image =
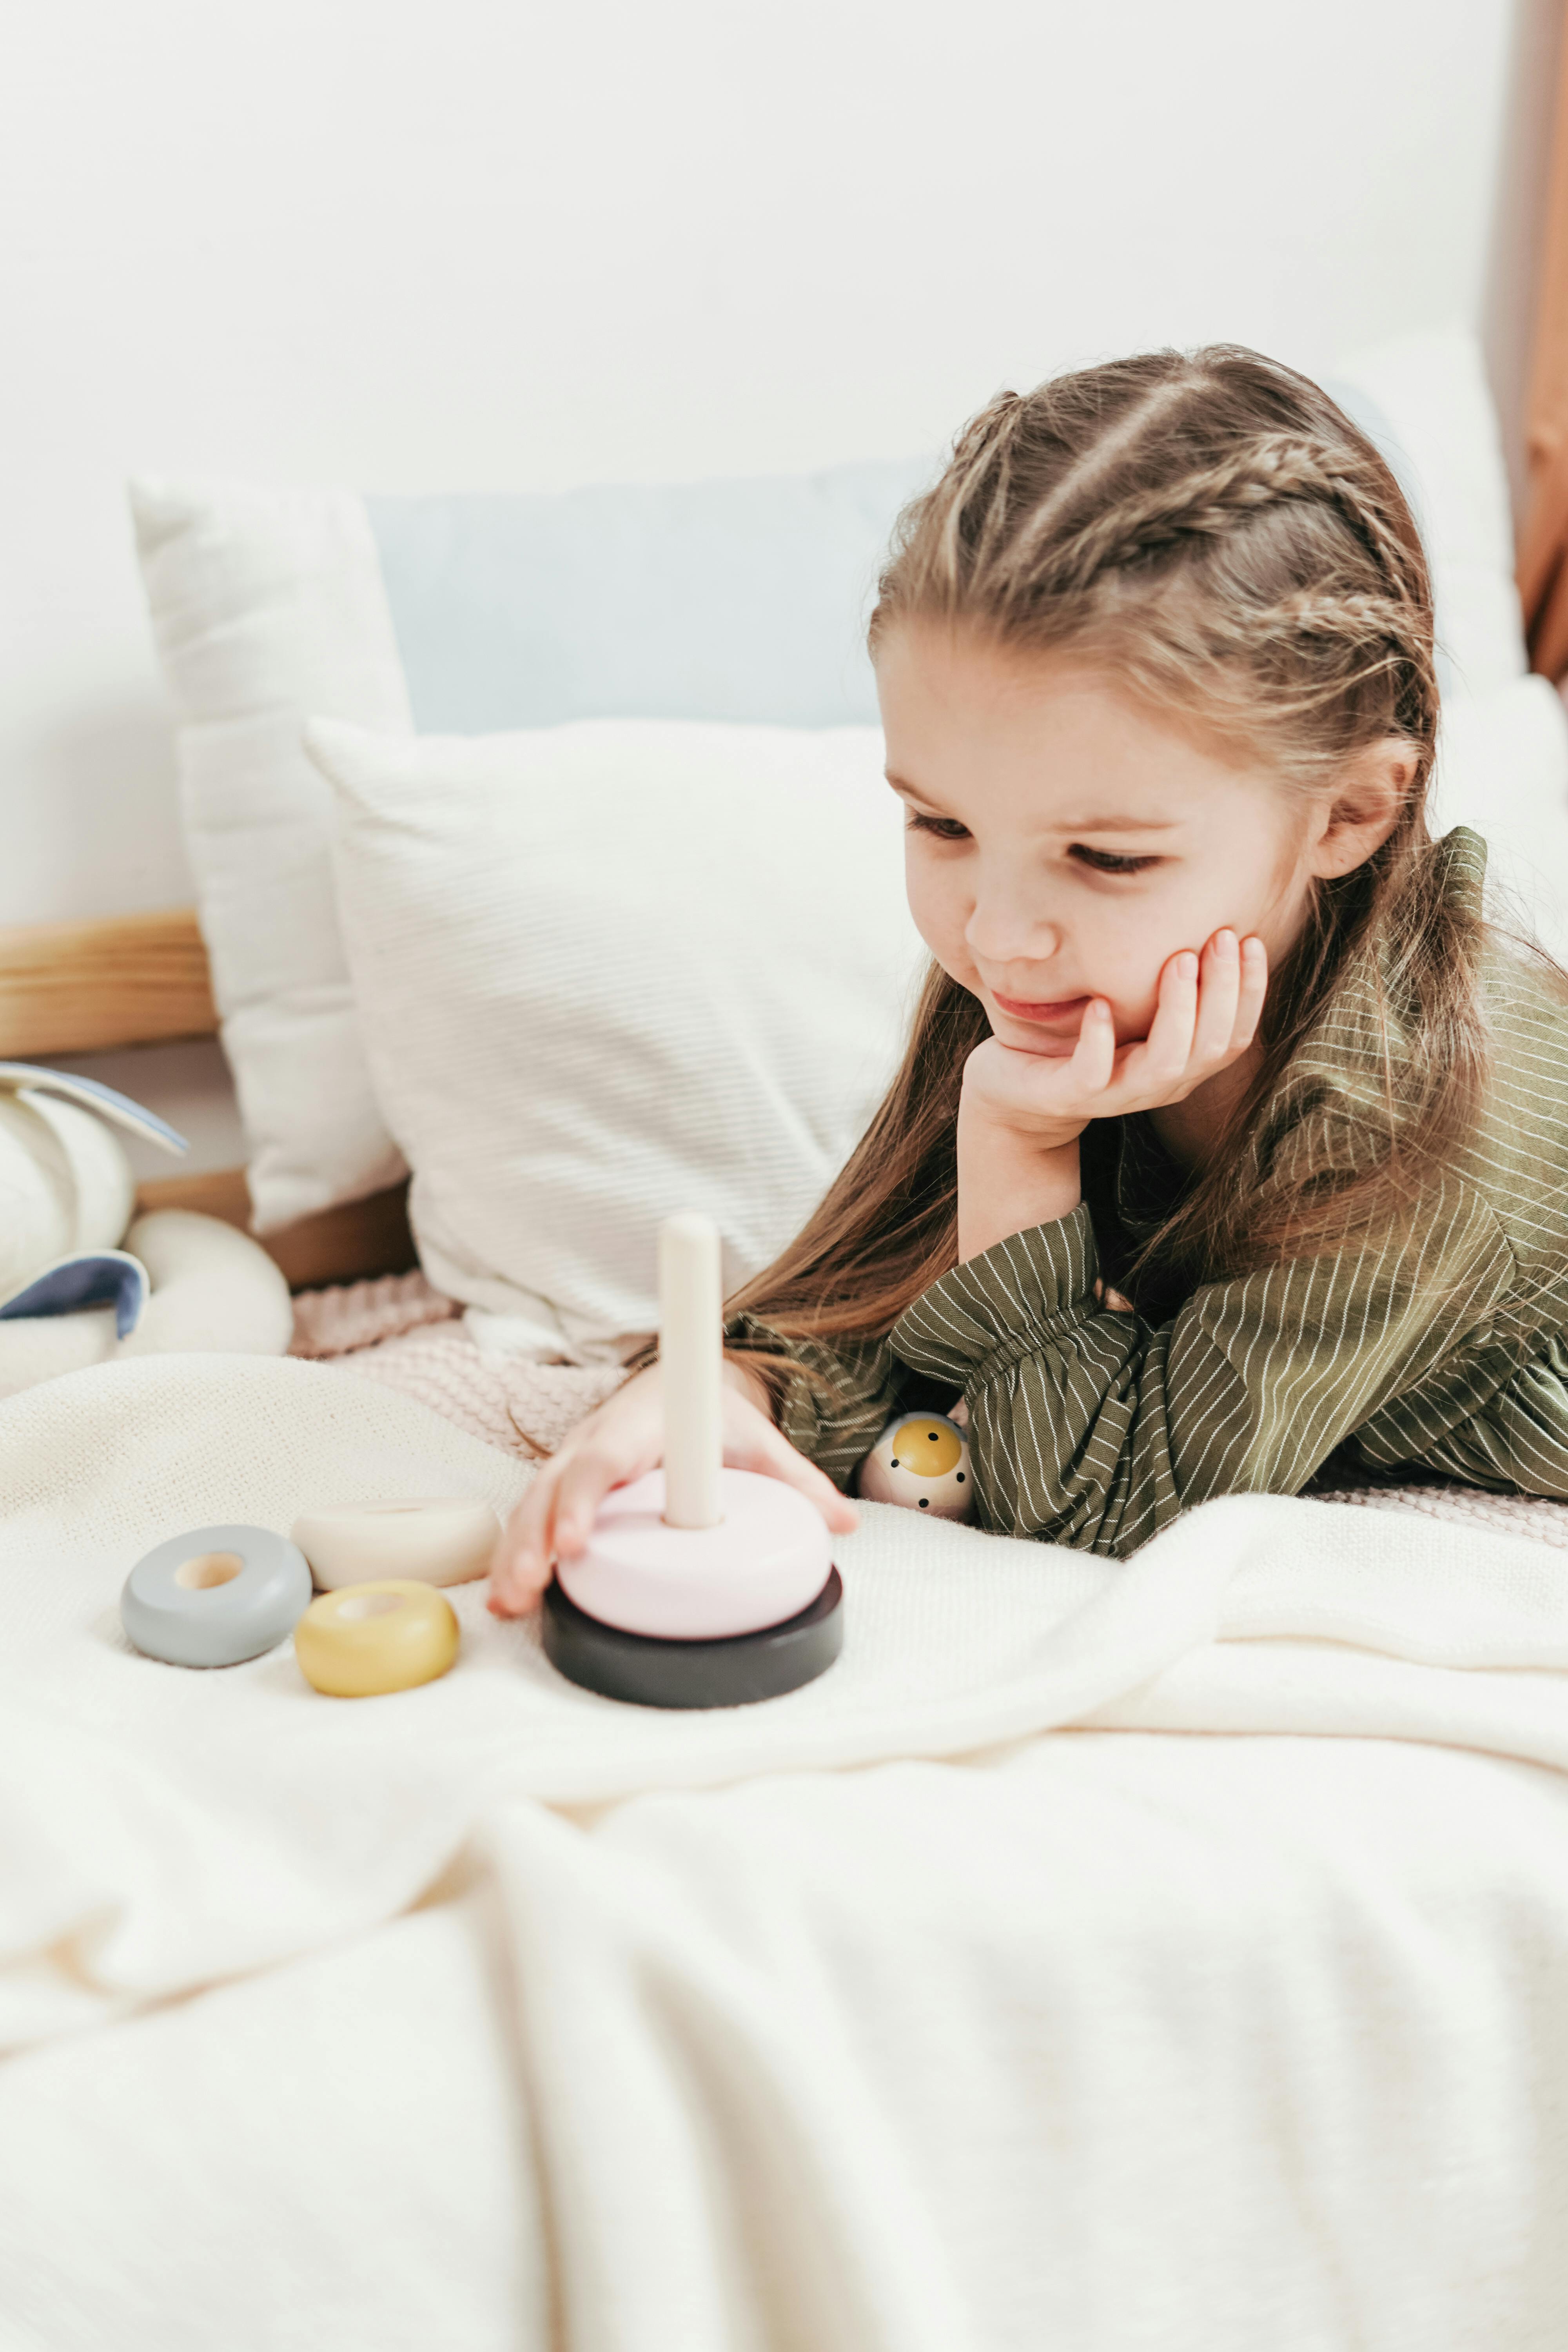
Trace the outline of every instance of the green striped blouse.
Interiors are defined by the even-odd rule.
[[[774,1348],[830,1375],[832,1398],[786,1374],[778,1418],[787,1438],[845,1491],[889,1419],[902,1410],[966,1403],[979,1526],[1121,1558],[1189,1507],[1229,1492],[1300,1493],[1333,1453],[1362,1469],[1422,1465],[1486,1487],[1568,1497],[1568,1013],[1526,961],[1498,945],[1486,960],[1485,997],[1496,1062],[1480,1128],[1401,1241],[1375,1242],[1196,1289],[1163,1322],[1107,1307],[1096,1293],[1101,1267],[1089,1206],[1007,1237],[942,1275],[877,1339],[786,1339],[746,1311],[725,1321],[725,1346]],[[1290,1173],[1344,1161],[1386,1129],[1385,1061],[1371,949],[1351,968],[1268,1106],[1273,1166]],[[1110,1214],[1135,1238],[1178,1178],[1142,1118],[1119,1120]],[[1487,852],[1478,835],[1458,827],[1435,847],[1447,887],[1479,908]]]

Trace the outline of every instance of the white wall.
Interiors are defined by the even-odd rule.
[[[776,470],[931,446],[1000,384],[1154,341],[1237,338],[1312,369],[1383,333],[1465,318],[1485,327],[1498,387],[1518,407],[1557,0],[1316,0],[1310,10],[1220,0],[56,0],[10,18],[0,100],[0,925],[186,902],[168,727],[146,635],[121,491],[133,469],[350,483],[384,492]]]

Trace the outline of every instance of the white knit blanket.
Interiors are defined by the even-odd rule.
[[[286,1528],[307,1504],[426,1492],[482,1493],[504,1511],[535,1474],[393,1391],[296,1360],[178,1356],[97,1367],[0,1403],[0,2345],[447,2352],[1037,2352],[1054,2346],[1186,2352],[1454,2352],[1558,2345],[1568,2272],[1568,1554],[1484,1528],[1305,1501],[1236,1497],[1196,1511],[1122,1567],[869,1504],[836,1553],[848,1592],[846,1654],[816,1685],[765,1706],[688,1716],[617,1707],[558,1681],[527,1626],[496,1622],[466,1588],[459,1664],[440,1683],[381,1701],[331,1702],[305,1686],[289,1648],[220,1674],[163,1668],[127,1650],[116,1601],[133,1559],[181,1528],[229,1519]]]

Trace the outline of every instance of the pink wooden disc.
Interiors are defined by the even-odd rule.
[[[819,1510],[804,1494],[776,1478],[724,1466],[719,1475],[723,1519],[710,1528],[679,1529],[664,1522],[665,1475],[662,1466],[609,1492],[601,1505],[583,1552],[557,1562],[556,1579],[571,1601],[600,1623],[667,1640],[716,1638],[759,1630],[791,1619],[817,1597],[831,1572],[830,1533]]]

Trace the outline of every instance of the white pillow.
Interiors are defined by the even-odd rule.
[[[1529,670],[1514,567],[1513,527],[1505,459],[1480,343],[1471,332],[1453,330],[1394,338],[1352,354],[1327,386],[1381,446],[1398,475],[1414,511],[1431,567],[1440,683],[1444,698],[1487,697]]]
[[[225,1049],[250,1154],[247,1171],[255,1233],[268,1234],[316,1211],[394,1185],[405,1171],[374,1097],[339,934],[330,869],[331,794],[301,747],[302,714],[313,711],[395,731],[413,728],[399,655],[363,501],[348,492],[269,491],[232,485],[187,489],[149,480],[132,488],[140,560],[158,648],[176,709],[182,814]]]
[[[1453,697],[1444,703],[1428,822],[1435,835],[1462,823],[1477,831],[1489,844],[1488,890],[1493,916],[1509,926],[1523,921],[1559,962],[1568,965],[1568,715],[1555,688],[1544,677],[1529,674],[1482,697]]]
[[[366,499],[346,490],[273,492],[243,485],[133,481],[130,492],[153,624],[176,710],[183,814],[221,1022],[247,1139],[255,1232],[396,1182],[405,1168],[372,1096],[331,904],[327,796],[300,742],[305,715],[332,716],[386,731],[483,730],[614,715],[825,726],[876,719],[874,685],[863,645],[863,605],[897,509],[928,469],[926,460],[852,465],[809,475],[691,484],[591,487],[555,495]]]
[[[354,493],[142,479],[131,487],[144,583],[177,716],[183,812],[224,1034],[250,1150],[249,1181],[258,1234],[398,1181],[404,1163],[374,1097],[332,908],[326,792],[300,751],[300,725],[313,712],[389,732],[487,729],[610,714],[824,725],[876,717],[858,629],[888,524],[935,457],[749,481],[595,488],[536,498],[365,500]],[[1385,343],[1354,358],[1328,381],[1413,483],[1433,558],[1446,682],[1485,695],[1525,672],[1505,479],[1478,342],[1462,331]]]
[[[805,1222],[864,1129],[895,1070],[929,957],[906,905],[900,805],[883,781],[881,732],[605,719],[477,739],[430,737],[407,741],[328,721],[306,729],[309,753],[337,789],[336,877],[340,917],[376,1096],[413,1174],[409,1212],[425,1273],[448,1296],[519,1320],[509,1344],[586,1363],[619,1360],[616,1339],[658,1328],[657,1227],[669,1213],[701,1209],[719,1225],[726,1294],[770,1262]]]

